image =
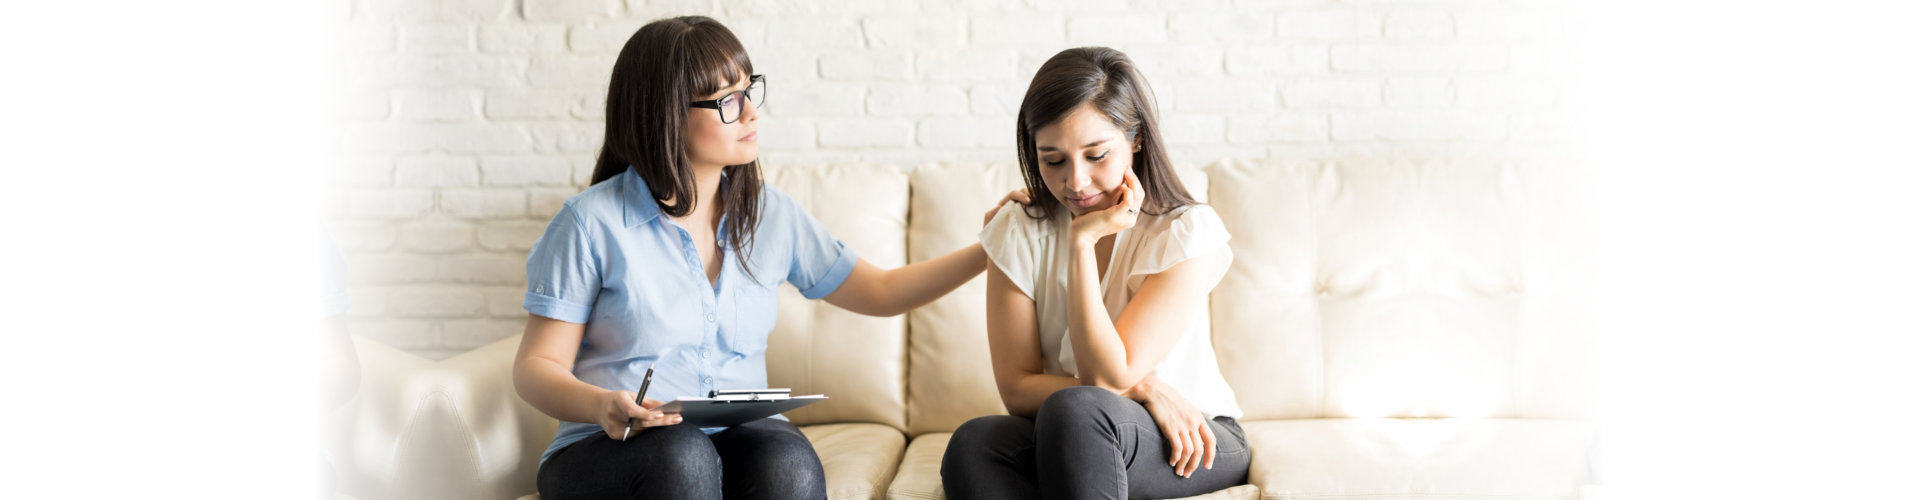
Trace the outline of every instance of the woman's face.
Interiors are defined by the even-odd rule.
[[[756,103],[745,103],[740,118],[730,123],[722,123],[719,110],[704,108],[690,108],[685,133],[690,159],[696,166],[717,167],[750,163],[758,158],[757,123],[759,116]],[[743,78],[707,96],[696,96],[696,101],[722,98],[733,92],[745,90],[750,83],[749,79]],[[731,98],[745,100],[744,93]]]
[[[1040,172],[1050,193],[1077,216],[1111,207],[1122,185],[1125,173],[1132,168],[1133,144],[1124,132],[1090,104],[1082,104],[1060,120],[1033,131]]]

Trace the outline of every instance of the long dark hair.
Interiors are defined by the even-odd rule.
[[[1104,47],[1083,47],[1065,50],[1052,57],[1039,68],[1026,93],[1017,116],[1017,155],[1029,191],[1035,194],[1033,202],[1025,207],[1027,215],[1037,219],[1049,218],[1062,206],[1056,197],[1037,195],[1050,192],[1041,174],[1034,136],[1034,131],[1061,120],[1079,106],[1090,103],[1141,148],[1133,153],[1133,169],[1145,192],[1141,208],[1147,214],[1162,215],[1184,206],[1197,204],[1173,170],[1158,123],[1156,104],[1151,88],[1130,59],[1120,51]]]
[[[744,270],[751,249],[753,231],[759,220],[759,199],[762,183],[758,161],[724,167],[726,174],[714,200],[699,200],[684,133],[691,101],[719,90],[729,83],[745,80],[754,68],[742,44],[726,27],[709,17],[687,16],[652,21],[641,28],[626,42],[614,65],[606,99],[605,139],[590,181],[595,185],[632,169],[645,181],[661,211],[673,217],[686,217],[696,203],[720,202],[729,246]]]

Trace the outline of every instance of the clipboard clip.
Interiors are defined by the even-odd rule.
[[[758,390],[710,390],[708,397],[722,403],[774,402],[790,399],[790,389],[760,389]]]

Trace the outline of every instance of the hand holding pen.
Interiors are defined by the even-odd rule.
[[[605,409],[599,423],[608,436],[623,441],[633,435],[636,431],[651,427],[678,424],[681,420],[681,416],[664,414],[653,409],[663,405],[663,401],[645,398],[653,370],[650,366],[638,394],[631,394],[626,391],[610,391],[608,399],[603,400]]]

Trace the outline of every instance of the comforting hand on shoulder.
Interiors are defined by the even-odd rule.
[[[983,218],[983,227],[992,221],[1002,207],[1009,201],[1015,201],[1024,206],[1032,204],[1031,197],[1027,189],[1021,188],[1010,192],[998,202],[995,203],[985,214]]]

